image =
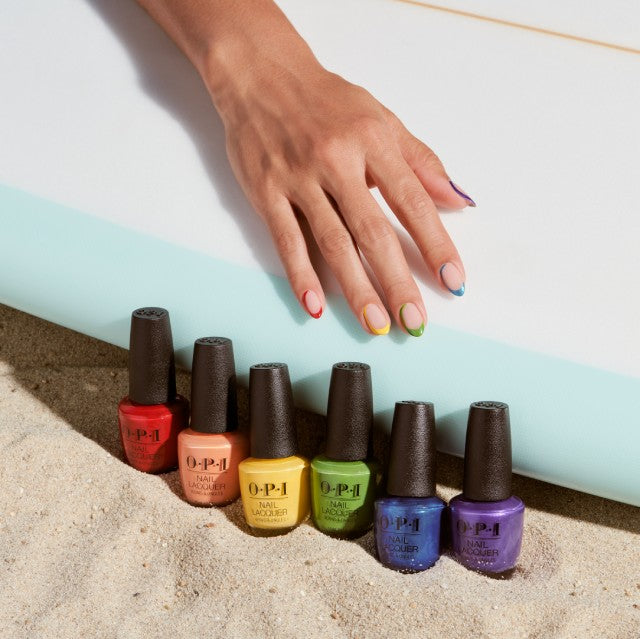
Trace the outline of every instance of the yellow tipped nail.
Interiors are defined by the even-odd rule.
[[[385,335],[389,333],[390,327],[390,323],[387,323],[383,328],[379,329],[375,328],[368,323],[370,322],[366,322],[371,330],[377,335]]]
[[[390,323],[387,321],[386,316],[378,306],[374,304],[368,304],[362,310],[365,321],[371,332],[377,335],[385,335],[389,333],[390,327]]]

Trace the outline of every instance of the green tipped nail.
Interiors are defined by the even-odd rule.
[[[419,326],[415,327],[411,327],[407,326],[404,315],[405,307],[407,307],[407,304],[403,304],[400,309],[399,313],[401,321],[403,326],[409,334],[415,337],[420,337],[424,332],[424,322],[421,322]],[[420,313],[415,306],[416,305],[410,304],[414,308],[410,309],[416,313]]]

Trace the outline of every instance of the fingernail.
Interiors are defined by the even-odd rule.
[[[406,303],[401,306],[399,313],[402,324],[409,334],[415,337],[420,337],[424,331],[424,321],[421,313],[416,305],[412,303]]]
[[[464,295],[465,289],[465,285],[463,277],[459,269],[452,263],[445,263],[440,269],[440,276],[444,284],[453,295],[460,296]]]
[[[385,313],[375,304],[368,304],[363,309],[363,314],[366,324],[373,333],[377,335],[384,335],[388,333],[390,329],[390,324]]]
[[[304,292],[302,298],[302,302],[305,307],[307,311],[312,317],[317,319],[320,318],[323,312],[322,304],[321,304],[319,296],[312,290],[308,290]]]
[[[466,194],[463,190],[452,181],[449,181],[450,185],[457,194],[467,201],[468,205],[472,207],[476,207],[476,204],[473,199]]]

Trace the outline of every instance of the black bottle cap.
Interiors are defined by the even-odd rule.
[[[371,373],[369,365],[356,362],[341,362],[333,366],[330,383],[327,413],[327,434],[325,455],[331,459],[341,461],[355,461],[367,459],[373,416]]]
[[[220,433],[237,430],[237,401],[235,367],[232,343],[230,339],[222,337],[206,337],[195,340],[192,365],[191,398],[191,429],[205,433]]]
[[[176,395],[176,388],[174,354],[169,314],[166,309],[155,307],[145,307],[133,311],[131,319],[129,363],[129,398],[134,402],[147,405],[161,404],[173,400]]]
[[[294,408],[291,384],[287,365],[282,363],[263,363],[252,366],[250,370],[249,396],[251,457],[263,459],[284,458],[297,454],[297,440],[294,417]]]
[[[510,426],[508,405],[502,402],[482,401],[471,404],[468,419],[465,450],[463,493],[465,498],[477,501],[500,501],[511,497],[512,463]]]
[[[434,408],[432,403],[412,401],[396,402],[392,424],[387,492],[391,495],[403,497],[429,497],[435,495],[435,467],[436,461],[435,450],[435,425]]]

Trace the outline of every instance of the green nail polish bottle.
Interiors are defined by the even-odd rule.
[[[354,538],[365,534],[372,525],[374,512],[374,503],[378,493],[381,477],[380,463],[369,457],[370,438],[373,414],[370,366],[354,362],[343,362],[334,365],[331,377],[327,415],[327,438],[325,454],[315,457],[311,463],[312,516],[316,527],[324,533],[337,537]]]

